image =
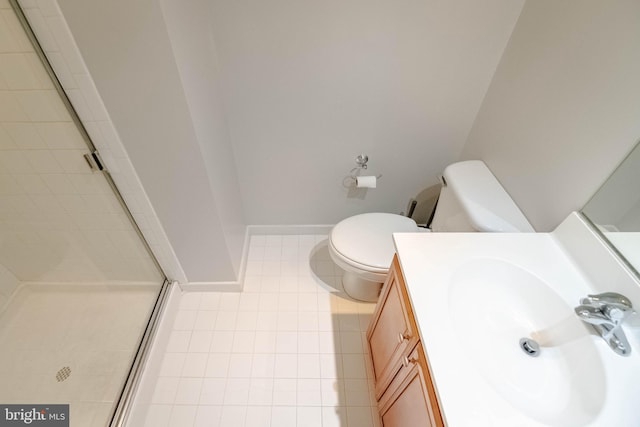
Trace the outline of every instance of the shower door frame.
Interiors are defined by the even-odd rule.
[[[11,6],[54,87],[86,145],[90,152],[85,156],[90,168],[99,171],[103,175],[148,254],[163,278],[161,287],[146,325],[116,405],[109,422],[109,427],[122,427],[126,425],[127,418],[133,403],[133,399],[148,357],[153,339],[157,331],[159,321],[166,306],[172,285],[150,247],[110,174],[102,163],[97,149],[80,118],[68,97],[24,13],[17,0],[8,0]]]

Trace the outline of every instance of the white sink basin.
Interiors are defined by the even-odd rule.
[[[532,418],[551,426],[577,427],[587,424],[600,412],[605,400],[606,386],[602,361],[588,331],[567,303],[543,281],[531,273],[509,262],[492,258],[476,258],[468,261],[458,268],[452,277],[449,292],[450,315],[462,345],[460,349],[486,380],[506,401]],[[534,338],[541,346],[536,358],[528,354],[520,346],[520,338]]]
[[[588,293],[618,292],[630,297],[636,307],[640,307],[640,289],[635,282],[622,284],[622,274],[614,273],[601,276],[598,283],[591,282],[552,235],[546,233],[396,233],[394,240],[440,405],[446,424],[453,427],[575,427],[640,426],[637,398],[640,394],[640,333],[637,328],[625,331],[633,352],[626,358],[616,354],[605,341],[575,315],[574,308]],[[533,358],[520,348],[520,338],[533,338],[541,345],[539,355]]]

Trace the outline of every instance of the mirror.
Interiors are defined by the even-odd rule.
[[[640,143],[635,147],[583,208],[582,213],[593,224],[595,228],[636,273],[640,272]]]

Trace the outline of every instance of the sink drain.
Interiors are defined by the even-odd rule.
[[[520,348],[529,356],[533,357],[537,357],[540,353],[540,348],[539,344],[535,341],[529,338],[521,338],[519,342]]]

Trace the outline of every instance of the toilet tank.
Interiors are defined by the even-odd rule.
[[[467,232],[475,231],[484,232],[531,232],[535,231],[518,207],[485,164],[480,159],[455,163],[447,167],[443,173],[444,183],[431,226],[432,231]]]

